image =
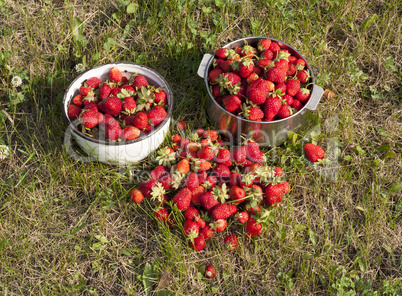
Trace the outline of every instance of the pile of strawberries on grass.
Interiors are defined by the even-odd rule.
[[[122,74],[118,68],[112,67],[109,73],[109,79],[103,82],[97,77],[93,77],[85,81],[79,89],[79,93],[73,98],[71,103],[68,108],[68,116],[71,121],[78,119],[77,126],[78,130],[87,135],[98,139],[112,141],[130,141],[148,133],[165,119],[167,115],[167,101],[166,94],[162,87],[150,85],[146,77],[138,73],[132,75],[127,78],[128,73]]]
[[[283,180],[283,172],[280,167],[268,165],[266,159],[257,142],[247,141],[242,145],[236,147],[231,151],[220,138],[216,130],[201,130],[185,135],[183,127],[185,125],[181,122],[182,133],[174,135],[172,139],[174,144],[158,150],[156,160],[156,165],[149,174],[149,179],[141,182],[138,187],[130,192],[131,198],[136,203],[142,202],[144,198],[148,198],[151,203],[155,217],[162,223],[166,223],[171,228],[178,227],[194,250],[199,251],[205,247],[206,242],[218,233],[223,233],[226,246],[231,250],[236,249],[239,241],[238,234],[243,235],[250,238],[261,234],[270,218],[270,208],[275,207],[290,190],[289,183]]]
[[[244,40],[244,45],[232,49],[226,48],[221,48],[216,51],[212,69],[207,73],[211,92],[216,100],[224,109],[233,114],[254,121],[272,121],[287,118],[302,108],[310,98],[309,79],[309,73],[304,59],[298,58],[281,43],[262,38],[257,44],[250,45]]]

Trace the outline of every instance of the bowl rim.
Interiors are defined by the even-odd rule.
[[[210,90],[208,82],[208,71],[216,55],[212,55],[205,68],[204,79],[209,96],[219,108],[227,114],[234,117],[239,120],[250,123],[270,124],[282,122],[286,121],[292,118],[302,114],[307,110],[308,101],[303,107],[303,108],[299,110],[290,116],[286,118],[281,119],[272,121],[254,121],[241,117],[230,112],[223,108],[215,99]],[[234,44],[239,42],[243,42],[252,39],[257,41],[263,39],[269,39],[276,42],[284,44],[287,47],[291,49],[301,57],[303,58],[306,63],[308,69],[310,73],[310,77],[312,80],[311,85],[312,83],[311,93],[312,95],[315,83],[315,78],[312,70],[308,62],[302,54],[294,48],[286,43],[280,40],[274,38],[261,36],[249,36],[232,41],[221,47],[224,48],[229,48]]]
[[[75,135],[97,144],[107,145],[114,146],[123,146],[135,143],[140,142],[147,139],[155,134],[161,130],[165,124],[170,121],[173,110],[174,101],[173,94],[169,85],[165,79],[156,71],[149,67],[141,64],[129,62],[112,62],[114,63],[109,63],[98,65],[84,71],[79,75],[70,83],[65,92],[63,96],[62,105],[62,113],[64,118],[71,129]],[[154,73],[165,85],[162,85],[167,91],[168,109],[166,118],[154,129],[149,133],[145,135],[135,139],[128,141],[105,141],[93,138],[79,132],[68,117],[66,113],[66,101],[71,101],[68,103],[71,103],[72,98],[67,98],[67,94],[72,86],[76,81],[80,80],[83,75],[88,72],[93,71],[99,68],[107,66],[114,66],[118,67],[120,65],[129,65],[138,66],[147,70]]]

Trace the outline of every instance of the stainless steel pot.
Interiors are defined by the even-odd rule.
[[[314,76],[310,66],[307,61],[297,50],[281,41],[272,38],[268,38],[279,43],[283,44],[282,48],[287,49],[296,57],[304,59],[311,76],[312,85],[310,98],[303,108],[289,117],[284,119],[269,122],[248,120],[232,114],[226,111],[214,98],[211,92],[208,81],[208,72],[211,70],[214,59],[214,55],[210,54],[205,54],[199,66],[197,74],[204,79],[209,98],[206,107],[207,112],[210,119],[222,133],[227,135],[230,142],[238,143],[242,141],[242,138],[253,137],[256,141],[263,145],[278,146],[282,144],[288,137],[288,131],[296,132],[306,126],[310,111],[315,110],[323,94],[323,88],[315,84]],[[225,45],[224,48],[233,48],[244,45],[244,41],[251,45],[255,44],[262,39],[269,39],[266,37],[248,37],[239,39]]]

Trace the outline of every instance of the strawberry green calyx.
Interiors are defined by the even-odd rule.
[[[174,189],[178,189],[184,182],[186,178],[186,174],[181,173],[177,171],[172,175],[172,186]]]
[[[279,51],[277,57],[276,55],[275,61],[280,61],[278,60],[285,59],[287,61],[288,61],[291,54],[289,52],[283,51]]]
[[[225,203],[227,199],[229,199],[230,198],[227,192],[227,187],[225,183],[223,183],[221,188],[218,186],[214,187],[212,192],[215,199],[220,201],[221,203]]]
[[[141,86],[141,88],[137,94],[138,95],[137,104],[137,111],[141,111],[144,109],[148,111],[151,109],[151,106],[154,102],[155,96],[153,92],[149,89],[144,86]]]
[[[229,60],[233,59],[234,58],[238,55],[235,51],[236,50],[230,49],[228,50],[227,51],[227,57],[225,57]]]
[[[163,148],[158,151],[158,155],[155,160],[160,165],[162,165],[166,167],[171,167],[171,166],[176,160],[176,153],[169,148],[168,147],[164,147],[166,148]]]
[[[272,183],[272,182],[275,178],[275,172],[273,167],[269,167],[268,165],[263,165],[259,167],[258,167],[255,172],[257,177],[260,177],[260,182],[262,182],[264,184]]]
[[[160,182],[157,182],[155,186],[152,187],[151,192],[151,198],[153,201],[157,201],[160,203],[164,202],[163,201],[163,197],[166,193],[166,192],[163,186]]]
[[[137,94],[136,93],[135,91],[131,91],[124,88],[122,88],[120,92],[117,95],[118,98],[120,99],[124,99],[126,97],[133,97]]]

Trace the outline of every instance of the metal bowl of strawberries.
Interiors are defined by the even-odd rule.
[[[159,147],[168,131],[170,124],[173,105],[173,94],[166,80],[154,70],[145,66],[133,63],[119,62],[100,65],[86,71],[79,75],[68,87],[63,97],[63,115],[68,125],[68,131],[83,150],[94,160],[113,165],[118,165],[142,160]]]
[[[209,101],[206,106],[207,112],[210,119],[222,133],[226,134],[230,141],[237,143],[245,137],[251,137],[262,145],[279,146],[288,138],[288,132],[297,132],[307,125],[311,111],[315,110],[323,94],[323,89],[315,83],[314,75],[308,62],[297,50],[282,41],[266,37],[247,37],[231,42],[216,50],[214,54],[204,54],[198,70],[198,75],[204,79],[209,96]]]

